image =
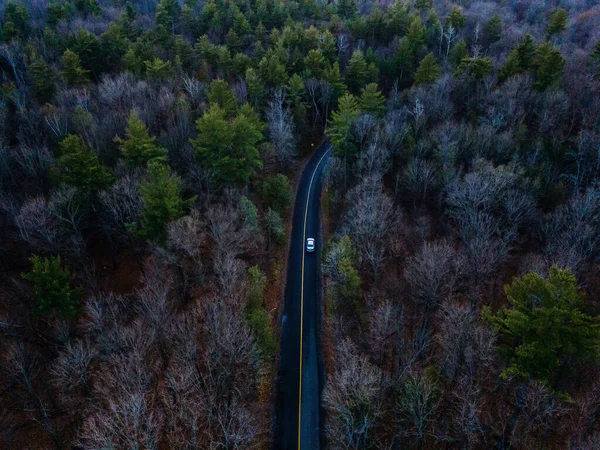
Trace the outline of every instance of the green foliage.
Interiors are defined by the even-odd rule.
[[[557,84],[562,77],[566,61],[558,49],[549,43],[540,44],[536,49],[536,54],[533,66],[535,77],[535,88],[540,91],[543,91]]]
[[[523,42],[517,45],[517,47],[511,51],[504,66],[499,70],[498,77],[501,82],[515,75],[523,72],[529,70],[532,66],[536,51],[535,43],[531,35],[526,35]]]
[[[113,181],[113,176],[107,168],[101,165],[96,154],[89,150],[85,144],[82,138],[76,135],[70,134],[59,143],[60,151],[60,155],[56,169],[56,177],[59,181],[83,190],[99,190],[104,189],[111,185]]]
[[[47,11],[47,22],[51,27],[55,27],[59,21],[63,20],[67,20],[72,16],[73,10],[71,4],[65,1],[52,1],[48,4]]]
[[[326,64],[326,60],[319,49],[311,49],[308,53],[304,60],[304,64],[306,68],[307,73],[306,78],[321,78]]]
[[[149,80],[154,81],[166,80],[172,76],[174,72],[173,67],[171,61],[164,61],[159,58],[155,58],[151,60],[144,61],[146,76]]]
[[[597,316],[593,316],[587,313],[583,295],[579,289],[576,278],[571,272],[552,266],[547,280],[532,272],[513,280],[512,284],[505,286],[505,291],[512,308],[503,307],[494,315],[489,307],[484,308],[483,316],[503,338],[500,348],[509,361],[510,366],[501,373],[505,377],[515,375],[525,378],[531,377],[549,383],[556,377],[560,369],[571,367],[574,360],[579,360],[596,362],[600,354],[600,323]]]
[[[457,6],[453,6],[451,10],[446,19],[446,24],[452,26],[457,30],[461,30],[466,24],[466,18],[462,12],[461,8]]]
[[[34,92],[37,99],[42,102],[48,102],[52,100],[56,91],[55,81],[56,77],[54,71],[47,66],[43,59],[39,58],[35,58],[30,67],[31,74]]]
[[[162,243],[166,237],[166,225],[171,221],[182,217],[187,206],[195,201],[196,197],[183,201],[181,194],[181,178],[172,174],[169,166],[160,161],[152,160],[148,162],[148,180],[140,183],[140,194],[144,204],[142,212],[141,225],[138,235]]]
[[[248,90],[248,94],[251,105],[256,108],[261,105],[264,97],[264,84],[254,68],[248,68],[245,73],[245,77]]]
[[[261,192],[263,201],[271,208],[272,208],[282,215],[284,214],[290,205],[292,200],[292,190],[288,178],[282,174],[276,174],[269,177],[263,182]]]
[[[406,36],[409,51],[413,61],[416,61],[420,55],[422,49],[425,42],[425,36],[423,28],[421,19],[419,15],[415,15],[412,20],[407,31]]]
[[[69,321],[75,318],[78,314],[79,290],[75,289],[71,289],[72,277],[68,269],[62,267],[60,256],[45,258],[35,255],[29,258],[29,260],[33,267],[29,273],[23,273],[22,277],[27,280],[32,282],[34,286],[34,292],[38,303],[37,308],[37,314],[43,314],[56,312]]]
[[[249,311],[247,315],[247,319],[255,337],[259,349],[264,360],[270,361],[275,357],[277,346],[276,340],[271,325],[271,319],[268,312],[263,308],[257,308]]]
[[[401,80],[405,79],[411,81],[414,76],[415,59],[411,43],[407,37],[403,37],[399,42],[394,58],[395,67]]]
[[[66,43],[66,47],[73,51],[79,56],[82,67],[90,71],[95,74],[102,70],[102,66],[101,61],[102,53],[98,39],[90,32],[86,30],[80,30],[76,33],[69,36]]]
[[[346,75],[346,81],[349,89],[353,92],[359,92],[361,88],[363,88],[367,82],[373,79],[372,75],[373,75],[372,69],[365,59],[363,52],[357,49],[353,53],[348,65]]]
[[[191,140],[197,155],[206,166],[213,171],[220,180],[229,183],[247,183],[256,170],[262,167],[262,163],[257,146],[263,138],[262,133],[263,126],[251,109],[242,107],[233,121],[228,119],[224,110],[214,104],[196,123],[198,134],[197,138]]]
[[[547,30],[547,37],[549,38],[555,35],[561,34],[565,31],[567,27],[568,15],[567,11],[560,7],[553,10],[550,15],[549,22]]]
[[[30,32],[29,15],[27,10],[21,2],[17,3],[9,2],[4,9],[4,26],[1,34],[4,41],[9,41],[14,38],[25,39],[29,36]]]
[[[596,70],[597,74],[599,74],[600,76],[600,41],[598,41],[595,46],[591,53],[590,57],[593,65]]]
[[[246,296],[247,302],[247,308],[250,310],[261,308],[264,302],[264,293],[266,285],[266,276],[263,271],[261,271],[259,267],[255,265],[248,269],[248,276]]]
[[[175,26],[179,19],[180,10],[178,0],[160,0],[156,8],[156,22],[158,26],[161,26],[170,31],[173,31]]]
[[[151,137],[146,126],[135,110],[131,110],[125,131],[126,135],[126,139],[122,139],[116,136],[115,141],[119,144],[120,150],[126,162],[131,166],[144,165],[151,160],[158,160],[167,163],[167,149],[160,147],[156,144],[156,137]]]
[[[415,74],[415,84],[431,84],[437,81],[440,75],[441,70],[436,61],[436,59],[433,53],[428,53],[423,59],[420,63]]]
[[[74,2],[75,6],[80,12],[84,14],[85,17],[90,14],[96,15],[100,15],[101,11],[100,4],[99,6],[98,0],[75,0]]]
[[[255,205],[246,196],[242,196],[239,201],[237,207],[237,216],[242,224],[242,228],[246,231],[250,232],[255,233],[259,232],[259,222],[257,209]]]
[[[82,69],[79,56],[71,50],[67,49],[62,56],[62,63],[63,69],[62,74],[68,86],[74,86],[86,84],[89,82],[89,71]]]
[[[348,93],[340,98],[337,110],[332,113],[332,117],[330,125],[327,130],[327,134],[331,141],[335,156],[344,158],[348,161],[356,157],[357,149],[351,139],[351,131],[352,125],[359,115],[359,108],[357,99],[351,94]]]
[[[278,212],[270,208],[266,212],[264,220],[265,222],[265,227],[266,233],[269,243],[274,243],[277,245],[282,245],[285,241],[285,232],[282,218]]]
[[[367,113],[379,118],[383,117],[385,110],[385,105],[386,103],[384,95],[379,91],[376,83],[369,83],[362,91],[359,101],[360,109],[363,113]]]
[[[347,91],[347,87],[341,74],[338,61],[336,61],[333,65],[325,69],[324,74],[324,78],[329,84],[332,89],[333,93],[333,98],[335,102]]]
[[[350,314],[356,314],[358,309],[358,304],[361,292],[360,287],[361,281],[356,266],[357,251],[355,245],[347,235],[339,240],[331,242],[324,259],[325,270],[330,279],[328,296],[334,301],[333,307],[341,311],[344,310]]]
[[[427,10],[433,7],[433,0],[415,0],[415,8],[416,8],[420,10]]]
[[[487,43],[490,44],[499,41],[502,36],[502,22],[498,13],[495,13],[485,25],[484,24],[483,31],[484,37]]]
[[[463,58],[458,68],[457,72],[460,74],[467,74],[477,79],[483,79],[487,77],[494,67],[492,62],[489,57],[481,58],[480,56],[475,58]]]
[[[122,58],[122,62],[124,69],[136,75],[141,75],[144,69],[144,64],[141,57],[136,54],[133,48],[129,48]]]
[[[227,118],[231,118],[235,115],[237,108],[237,102],[233,93],[229,88],[228,84],[225,80],[219,79],[214,79],[210,85],[207,94],[207,98],[210,106],[217,105],[225,112]]]
[[[469,57],[469,54],[465,40],[461,39],[461,40],[451,48],[449,53],[448,58],[451,64],[457,69],[463,59]]]

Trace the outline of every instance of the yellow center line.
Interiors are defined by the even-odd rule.
[[[311,190],[313,181],[316,173],[322,161],[329,151],[329,149],[327,149],[318,162],[314,170],[310,180],[307,194],[303,230],[303,237],[301,249],[302,249],[301,280],[301,294],[300,317],[300,351],[299,356],[300,360],[299,379],[299,392],[298,415],[298,450],[301,450],[301,420],[302,398],[302,381],[303,359],[303,317],[304,295],[304,278],[305,256],[306,229],[308,210]]]

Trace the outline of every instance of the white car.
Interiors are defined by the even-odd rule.
[[[307,252],[314,252],[315,246],[315,242],[314,238],[307,238],[306,244],[306,248]]]

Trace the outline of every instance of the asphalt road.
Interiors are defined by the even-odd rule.
[[[323,385],[323,373],[320,349],[320,335],[322,280],[320,264],[321,250],[323,246],[321,233],[320,214],[321,174],[329,158],[329,142],[316,149],[304,170],[299,184],[294,207],[285,294],[284,313],[282,319],[281,350],[278,383],[277,416],[274,449],[289,450],[294,449],[317,450],[320,446],[320,397]],[[306,240],[309,236],[315,239],[315,251],[311,253],[306,252]]]

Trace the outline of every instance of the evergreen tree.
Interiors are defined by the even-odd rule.
[[[248,95],[250,102],[253,107],[258,108],[262,103],[264,96],[264,84],[254,68],[248,68],[245,73],[245,78],[248,89]]]
[[[412,61],[415,62],[420,55],[425,41],[425,37],[420,16],[419,15],[415,15],[411,22],[406,34],[407,41],[409,50],[412,57]]]
[[[113,182],[113,176],[107,168],[101,165],[96,154],[90,151],[84,143],[81,137],[70,134],[59,143],[60,151],[60,155],[56,169],[56,176],[59,181],[83,190],[99,190],[107,188]]]
[[[311,49],[308,53],[304,60],[304,64],[306,68],[307,72],[306,78],[320,78],[322,77],[326,62],[324,57],[319,49]]]
[[[174,72],[173,67],[171,61],[164,61],[159,58],[153,58],[155,59],[144,61],[146,76],[149,80],[154,81],[158,81],[167,79],[172,76]]]
[[[415,74],[415,84],[431,84],[435,82],[440,77],[441,70],[436,61],[435,57],[432,53],[428,53],[423,59],[419,65]]]
[[[235,115],[237,108],[237,102],[233,93],[229,88],[228,83],[224,80],[220,79],[216,79],[211,82],[208,90],[207,97],[210,106],[217,105],[225,112],[227,118],[231,118]]]
[[[557,84],[563,74],[564,67],[566,63],[564,58],[558,49],[554,47],[549,43],[545,43],[537,46],[535,59],[533,63],[533,67],[535,75],[535,88],[540,91],[545,90]]]
[[[369,76],[369,72],[368,65],[364,57],[363,52],[357,49],[353,53],[348,65],[346,76],[347,85],[351,92],[358,92],[367,83]]]
[[[590,55],[592,63],[595,69],[597,74],[600,75],[600,41],[598,41],[595,46]]]
[[[213,105],[196,123],[198,134],[197,138],[191,140],[197,155],[207,167],[214,171],[220,180],[231,183],[236,182],[247,183],[256,170],[263,165],[256,145],[262,140],[262,125],[255,115],[243,112],[243,107],[234,120],[228,120],[225,111],[217,105]]]
[[[86,17],[90,14],[98,16],[101,12],[101,8],[97,0],[76,0],[74,1],[76,9],[79,11]]]
[[[119,144],[120,150],[126,162],[131,166],[144,165],[151,160],[158,160],[167,163],[167,149],[160,147],[156,144],[156,137],[150,137],[146,126],[135,110],[131,110],[125,131],[126,135],[126,139],[122,139],[116,136],[115,141]]]
[[[180,9],[179,4],[176,0],[160,0],[156,7],[156,21],[157,25],[163,27],[170,32],[174,33],[176,25],[179,20]]]
[[[379,91],[376,83],[370,83],[362,90],[359,102],[361,111],[379,118],[383,117],[385,110],[385,99],[381,92]]]
[[[276,245],[282,245],[285,241],[285,233],[284,228],[283,221],[281,217],[278,212],[270,208],[266,211],[265,218],[264,217],[266,234],[268,241],[268,246],[271,247],[272,242]]]
[[[455,30],[461,30],[466,24],[466,18],[462,12],[461,7],[453,6],[450,12],[447,17],[446,21],[446,25],[452,26]]]
[[[75,318],[78,314],[79,290],[75,289],[71,289],[72,277],[68,269],[62,267],[60,256],[45,258],[34,255],[28,259],[33,267],[29,273],[23,273],[22,277],[27,280],[32,282],[34,286],[34,292],[38,303],[37,308],[37,314],[44,314],[52,312],[56,312],[66,319],[71,320]]]
[[[324,79],[328,82],[331,87],[333,91],[333,99],[335,103],[346,91],[347,87],[341,74],[338,62],[336,60],[333,65],[325,69],[324,74]]]
[[[20,2],[15,4],[12,1],[5,5],[4,14],[4,26],[1,34],[4,40],[7,42],[14,38],[22,39],[23,40],[28,38],[31,28],[29,21],[29,14],[27,8]]]
[[[37,99],[42,102],[48,102],[52,100],[56,92],[55,79],[56,77],[54,73],[41,58],[35,58],[30,67],[31,74],[34,92]]]
[[[485,41],[488,45],[497,42],[502,36],[502,22],[498,13],[495,13],[485,25],[484,24],[483,33]]]
[[[568,15],[567,11],[562,8],[557,8],[552,11],[550,15],[549,22],[547,30],[547,37],[548,39],[555,35],[561,34],[565,31],[567,27]]]
[[[552,267],[547,280],[534,272],[526,274],[505,287],[505,291],[512,308],[503,307],[494,315],[489,307],[484,308],[483,316],[504,339],[501,343],[501,350],[511,365],[501,373],[505,377],[516,375],[526,378],[532,377],[545,382],[552,382],[562,368],[573,367],[573,360],[580,360],[597,362],[600,355],[600,323],[597,316],[589,314],[593,309],[587,307],[574,275],[568,271]]]
[[[504,66],[499,70],[498,77],[501,82],[517,74],[525,72],[531,68],[536,54],[536,47],[533,39],[531,35],[526,35],[523,42],[517,45],[515,49],[511,51]]]
[[[410,42],[407,37],[403,37],[399,42],[394,59],[396,69],[399,73],[399,79],[402,80],[413,81],[415,61]]]
[[[415,8],[419,9],[420,10],[427,10],[433,8],[433,0],[415,0]]]
[[[469,57],[469,54],[465,40],[461,39],[460,41],[451,48],[449,53],[448,58],[452,65],[457,69],[463,59]]]
[[[239,201],[237,207],[237,216],[242,224],[242,228],[246,231],[253,233],[259,232],[259,227],[258,212],[256,206],[246,196],[242,196]]]
[[[494,66],[490,58],[488,57],[484,58],[478,57],[476,58],[463,58],[457,70],[458,74],[468,74],[473,77],[480,80],[486,78],[492,70]]]
[[[284,214],[290,205],[292,200],[292,192],[288,178],[282,174],[277,174],[268,177],[263,183],[261,191],[262,195],[262,199],[264,203],[282,215]]]
[[[173,175],[169,166],[160,161],[152,160],[148,162],[148,180],[140,183],[140,194],[144,204],[142,214],[139,236],[159,242],[163,242],[166,237],[166,225],[171,221],[182,217],[187,206],[195,201],[196,197],[184,201],[181,196],[181,178]]]
[[[358,100],[352,94],[347,93],[339,99],[337,110],[332,113],[332,119],[326,132],[330,139],[333,149],[334,154],[338,157],[344,159],[345,171],[345,186],[347,186],[348,171],[350,166],[358,154],[358,149],[352,139],[352,127],[359,114]]]
[[[89,82],[89,71],[82,68],[80,64],[80,59],[78,55],[67,48],[62,57],[62,63],[63,69],[62,74],[68,86],[74,86],[86,84]]]
[[[248,269],[248,279],[246,292],[247,306],[250,309],[254,309],[262,307],[264,302],[264,293],[266,285],[266,280],[267,278],[263,271],[262,272],[258,266],[253,266]]]

